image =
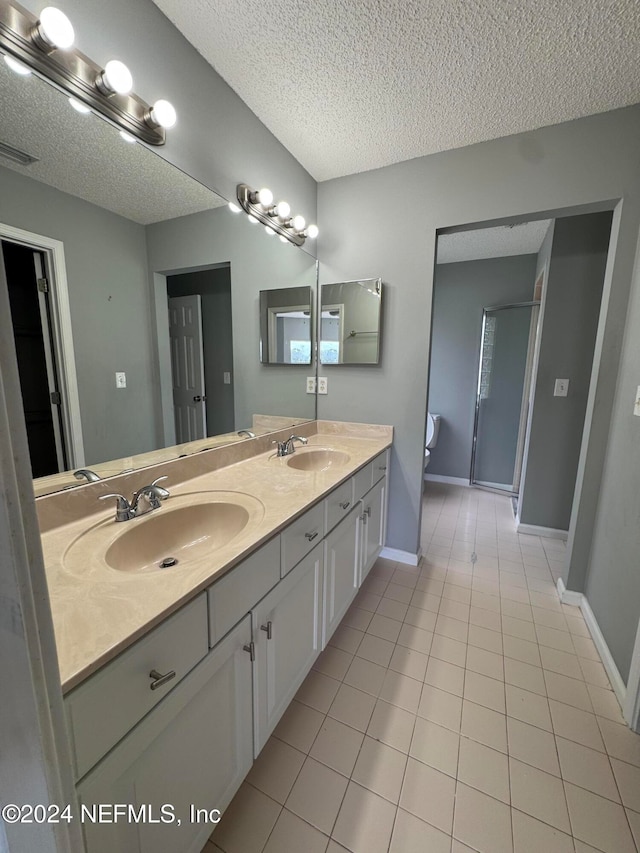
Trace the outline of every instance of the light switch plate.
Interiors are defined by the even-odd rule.
[[[227,384],[227,385],[231,384],[231,376],[230,372],[225,371],[224,373],[223,371],[223,384]]]
[[[318,395],[328,395],[328,382],[327,377],[318,377]]]
[[[306,382],[306,394],[315,394],[316,390],[316,376],[310,376],[312,377],[307,377]]]
[[[126,388],[126,376],[125,372],[115,372],[116,384],[116,388]]]
[[[568,394],[569,383],[569,379],[556,379],[554,389],[554,397],[566,397]]]
[[[636,397],[634,407],[633,414],[640,417],[640,386],[637,387]]]

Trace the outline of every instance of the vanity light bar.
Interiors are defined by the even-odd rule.
[[[99,113],[120,129],[136,139],[155,146],[162,146],[166,140],[165,128],[172,127],[176,120],[175,111],[169,102],[162,100],[150,105],[126,89],[131,76],[125,65],[117,60],[107,63],[104,69],[72,46],[74,33],[71,23],[63,13],[51,6],[44,10],[40,18],[11,0],[0,0],[0,52],[39,74],[78,102],[85,105],[92,111]]]
[[[259,190],[255,190],[245,184],[238,184],[236,192],[239,205],[248,214],[251,221],[258,221],[265,225],[268,234],[278,234],[281,238],[298,246],[303,246],[307,237],[314,238],[318,235],[317,226],[311,225],[307,227],[304,218],[300,216],[290,217],[290,206],[285,202],[273,203],[273,193],[265,188]]]

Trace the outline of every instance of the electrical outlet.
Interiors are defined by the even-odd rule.
[[[636,397],[634,407],[633,414],[640,417],[640,386],[637,387]]]
[[[223,384],[227,384],[227,385],[231,384],[231,376],[230,372],[225,371],[224,373],[223,371]]]
[[[316,394],[316,380],[315,376],[310,376],[312,377],[307,377],[306,382],[306,394]]]
[[[126,376],[125,372],[115,372],[116,384],[116,388],[123,389],[121,388],[126,388]]]
[[[554,397],[567,397],[568,393],[569,383],[569,379],[556,379],[554,389]]]
[[[328,395],[328,382],[327,377],[318,377],[318,395]]]

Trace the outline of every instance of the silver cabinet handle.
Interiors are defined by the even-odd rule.
[[[261,630],[265,632],[266,632],[268,641],[272,639],[272,621],[268,621],[266,625],[261,625]]]
[[[367,519],[367,515],[368,514],[364,513],[360,516],[360,521],[364,523],[366,523]]]
[[[387,466],[379,466],[379,470],[381,471],[385,471],[387,470]]]
[[[365,508],[366,509],[364,511],[369,518],[371,516],[371,512],[372,510],[370,505],[369,507]]]
[[[345,510],[350,506],[350,501],[344,501],[339,504],[342,509]]]
[[[316,532],[310,533],[305,533],[305,538],[310,542],[314,540],[319,535],[317,530]]]
[[[175,670],[170,671],[166,674],[162,674],[153,668],[148,675],[153,680],[150,686],[150,690],[155,690],[162,686],[174,678],[175,678],[176,674]]]
[[[250,659],[253,663],[255,660],[255,645],[253,641],[248,644],[243,645],[243,650],[250,654]]]

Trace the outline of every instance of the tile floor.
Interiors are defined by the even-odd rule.
[[[617,703],[579,610],[559,603],[553,583],[563,566],[563,542],[516,534],[508,499],[485,492],[430,483],[425,496],[422,543],[424,557],[418,569],[379,559],[343,621],[272,736],[202,853],[469,853],[596,853],[633,853],[640,848],[640,739],[623,724]]]

